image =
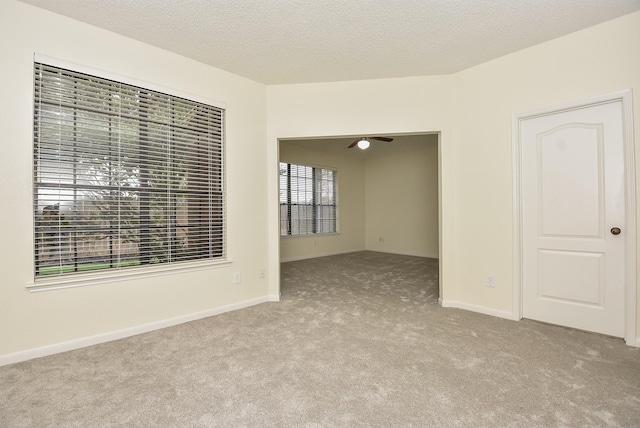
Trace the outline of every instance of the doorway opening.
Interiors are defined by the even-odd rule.
[[[322,137],[279,140],[280,185],[279,190],[279,263],[364,251],[368,251],[440,259],[440,206],[440,133],[432,133],[382,135],[380,140],[371,139],[369,148],[363,150],[352,144],[361,136]],[[306,207],[302,210],[293,204],[312,204],[314,195],[312,179],[306,179],[306,188],[295,182],[297,189],[305,189],[297,200],[291,200],[292,178],[284,176],[287,165],[322,170],[336,171],[336,226],[334,232],[286,234],[283,224],[305,213],[310,216],[314,209]]]

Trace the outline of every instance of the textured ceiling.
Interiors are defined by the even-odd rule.
[[[22,0],[27,3],[142,41],[265,84],[318,82],[448,74],[640,9],[640,0],[276,0]]]

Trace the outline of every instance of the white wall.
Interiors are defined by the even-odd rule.
[[[332,83],[271,86],[267,88],[269,164],[274,165],[277,161],[274,151],[279,137],[309,137],[327,135],[389,134],[406,132],[441,131],[440,150],[441,297],[445,302],[469,309],[510,318],[517,312],[513,300],[513,194],[511,120],[514,114],[551,107],[605,93],[633,88],[635,100],[636,158],[639,146],[640,114],[637,100],[640,93],[640,13],[635,13],[504,57],[450,76],[442,76]],[[273,226],[268,237],[270,254],[277,250],[277,229]],[[487,273],[496,274],[496,288],[488,288],[484,284]],[[278,193],[275,177],[269,181],[269,196],[274,199]],[[277,212],[269,207],[269,225],[277,223]],[[271,272],[277,267],[275,260],[270,258]]]
[[[336,234],[308,236],[294,236],[281,238],[280,249],[280,261],[289,261],[364,250],[365,216],[364,207],[365,203],[364,166],[363,160],[349,158],[333,153],[321,150],[316,150],[286,141],[280,141],[280,161],[312,166],[326,167],[337,171],[338,230]]]
[[[426,136],[410,136],[421,144],[410,151],[400,151],[389,156],[373,157],[366,160],[366,250],[377,251],[425,257],[438,258],[439,252],[438,219],[438,136],[434,134]]]
[[[80,339],[80,344],[109,335],[116,338],[119,332],[131,333],[137,328],[196,315],[266,300],[268,293],[267,280],[258,278],[259,269],[267,267],[267,195],[262,184],[267,180],[266,113],[266,90],[265,86],[182,57],[12,0],[3,0],[0,4],[0,42],[1,68],[0,129],[2,153],[0,160],[0,194],[3,200],[0,215],[0,259],[2,274],[0,281],[0,363],[23,358],[22,351],[48,352],[39,348]],[[90,286],[33,293],[24,288],[33,279],[32,162],[32,134],[33,58],[34,52],[137,79],[225,103],[226,108],[227,186],[227,245],[231,266],[157,277],[134,279]],[[235,271],[242,272],[243,282],[239,286],[231,283]]]

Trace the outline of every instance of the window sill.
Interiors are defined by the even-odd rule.
[[[212,261],[208,260],[206,261],[200,261],[181,263],[173,265],[161,265],[149,267],[126,269],[114,272],[105,272],[85,273],[80,275],[64,276],[59,276],[48,278],[39,278],[30,283],[26,286],[29,291],[34,292],[76,287],[89,286],[111,282],[124,281],[136,279],[141,279],[167,275],[226,267],[231,265],[232,261],[228,260]]]

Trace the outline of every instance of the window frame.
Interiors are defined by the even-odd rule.
[[[287,172],[286,176],[287,182],[286,190],[287,198],[286,202],[282,203],[282,179],[283,175],[279,172],[279,218],[280,230],[279,234],[280,238],[292,238],[316,236],[325,236],[339,233],[338,186],[338,172],[337,168],[306,163],[297,163],[280,160],[279,163],[279,170],[281,170],[283,163],[287,168]],[[311,176],[302,177],[312,182],[312,188],[305,191],[311,194],[311,203],[306,204],[298,202],[293,203],[291,196],[292,191],[291,180],[291,166],[298,168],[307,168],[311,169]],[[294,228],[292,222],[292,206],[301,207],[311,207],[310,232],[302,233],[292,233]],[[323,193],[318,192],[317,185],[323,180],[316,177],[318,173],[322,174],[322,171],[328,171],[332,173],[331,186],[333,203],[329,204],[317,203],[318,195]],[[333,230],[327,231],[317,231],[318,227],[318,221],[322,221],[322,216],[318,216],[318,210],[328,207],[331,207],[333,216],[328,219]],[[287,207],[286,233],[282,234],[283,228],[283,207]],[[297,227],[299,232],[302,228],[300,223]],[[310,228],[306,227],[303,229],[307,230]]]
[[[32,205],[33,236],[32,241],[32,281],[27,283],[27,288],[32,291],[89,285],[138,277],[146,277],[197,270],[216,268],[226,266],[231,263],[228,254],[227,232],[228,220],[226,204],[226,134],[226,109],[223,103],[200,96],[125,76],[65,61],[38,54],[34,54],[32,74],[35,80],[36,63],[60,68],[112,81],[177,98],[185,99],[191,102],[207,105],[220,110],[221,120],[220,129],[220,163],[215,162],[219,170],[219,180],[221,203],[220,209],[215,211],[221,218],[220,224],[222,229],[220,241],[221,245],[221,256],[153,264],[149,264],[123,269],[113,267],[86,272],[67,274],[36,275],[37,263],[36,255],[38,243],[37,231],[38,221],[37,199],[35,193]],[[37,192],[36,183],[36,159],[32,158],[31,176],[34,181],[32,186],[33,192]],[[37,96],[34,86],[34,91],[32,95],[32,120],[35,120]],[[34,124],[32,139],[32,154],[36,144],[36,129]]]

